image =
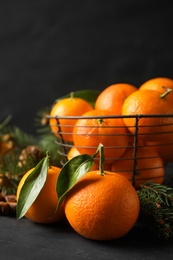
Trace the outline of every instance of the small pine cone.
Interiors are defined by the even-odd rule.
[[[28,146],[24,149],[22,151],[20,157],[19,155],[19,159],[18,166],[21,167],[26,164],[28,160],[32,159],[34,162],[38,163],[43,157],[43,155],[38,147],[34,145],[29,145],[31,146]]]
[[[43,126],[48,125],[49,121],[49,119],[45,116],[47,115],[43,115],[42,119],[41,120],[41,125]]]

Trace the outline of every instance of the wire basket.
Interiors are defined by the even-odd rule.
[[[74,148],[80,151],[90,151],[95,152],[98,146],[100,138],[104,136],[112,141],[110,146],[103,143],[105,151],[110,150],[115,151],[115,153],[111,153],[111,156],[105,156],[105,163],[108,167],[109,170],[115,171],[124,175],[131,174],[130,179],[134,184],[141,181],[145,182],[149,180],[149,176],[151,172],[155,172],[150,180],[160,183],[165,179],[165,166],[169,163],[173,162],[173,114],[160,114],[158,115],[149,115],[115,116],[116,115],[100,117],[91,116],[87,117],[81,116],[46,116],[50,119],[55,119],[54,127],[57,129],[52,132],[57,136],[58,153],[63,158],[62,165],[69,159],[69,153],[70,149]],[[97,120],[101,118],[103,120],[107,119],[111,120],[122,119],[122,122],[127,119],[133,119],[133,124],[129,125],[124,124],[120,125],[99,126],[99,129],[102,128],[101,135],[98,131],[95,135],[93,131],[87,132],[87,137],[83,134],[80,139],[81,140],[80,145],[77,145],[73,142],[66,141],[66,136],[70,135],[74,129],[73,125],[68,124],[68,120],[76,122],[78,120],[95,119]],[[90,138],[92,137],[95,141],[95,145],[86,147],[83,141],[83,138]],[[123,138],[128,138],[126,145],[114,145],[113,139],[120,140]],[[155,124],[141,124],[142,120],[147,120],[150,122],[152,120]],[[121,129],[125,128],[127,130],[125,133],[117,132],[117,128]],[[124,150],[121,156],[116,156],[118,150]],[[84,127],[91,129],[96,126],[89,125]],[[153,153],[147,152],[147,149],[154,151]],[[145,154],[141,155],[143,150],[145,150]],[[73,135],[81,135],[79,134],[73,133]],[[152,141],[153,138],[158,141]],[[109,133],[107,133],[108,127],[109,129]],[[146,132],[148,128],[150,132]],[[97,157],[96,161],[100,159]],[[145,173],[140,175],[141,172]],[[79,128],[84,126],[78,126]],[[130,150],[130,153],[126,152]]]

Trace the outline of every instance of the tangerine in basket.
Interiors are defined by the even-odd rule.
[[[135,133],[136,129],[135,125],[138,123],[138,137],[146,141],[159,141],[163,140],[165,141],[170,139],[173,135],[173,117],[167,117],[168,114],[173,114],[173,102],[166,97],[169,96],[170,89],[166,90],[164,94],[158,91],[145,89],[141,91],[139,90],[131,94],[124,102],[122,111],[122,115],[128,117],[123,118],[126,125],[130,132]],[[134,117],[139,114],[139,117]]]
[[[163,87],[169,88],[173,90],[173,79],[166,77],[155,77],[157,78],[153,78],[146,81],[139,87],[139,90],[147,89],[156,90],[160,92],[164,93],[165,91]],[[173,91],[166,97],[169,99],[173,101]]]
[[[88,154],[92,156],[95,153],[99,143],[102,143],[104,146],[105,159],[107,163],[111,163],[114,159],[121,156],[125,151],[129,141],[128,131],[124,124],[123,119],[118,117],[116,118],[110,115],[107,111],[99,110],[94,109],[90,111],[83,114],[83,118],[80,119],[79,118],[74,127],[73,134],[73,140],[75,146],[81,154]]]
[[[124,102],[124,101],[129,95],[137,90],[137,88],[133,85],[126,83],[117,83],[109,86],[102,91],[97,98],[95,104],[95,109],[104,110],[106,110],[111,112],[116,115],[121,115],[122,113],[122,106]]]
[[[65,214],[68,221],[74,230],[79,234],[86,238],[96,240],[107,240],[120,238],[128,233],[134,226],[139,216],[140,206],[139,199],[136,191],[129,181],[124,177],[118,174],[107,171],[104,172],[104,175],[101,175],[99,170],[97,171],[91,171],[86,173],[73,187],[69,192],[65,200]]]
[[[80,154],[76,147],[74,146],[72,146],[69,150],[67,154],[67,159],[70,160],[75,157],[75,156],[80,155]]]
[[[81,154],[79,152],[75,146],[72,146],[68,152],[67,157],[68,160],[70,160],[76,156]],[[99,160],[95,159],[94,165],[91,167],[91,170],[98,170],[99,168]],[[105,163],[104,164],[104,169],[106,170],[110,170],[111,168],[111,164]]]
[[[159,154],[165,164],[166,163],[173,162],[173,140],[169,139],[169,141],[165,142],[166,141],[156,142],[147,142],[146,144],[147,146],[152,148],[153,149]]]
[[[156,151],[148,147],[140,146],[142,147],[138,147],[136,155],[136,160],[135,162],[134,154],[134,148],[128,148],[121,158],[113,162],[111,170],[116,172],[125,177],[133,184],[136,189],[140,188],[142,184],[148,181],[152,181],[158,183],[158,184],[162,184],[164,180],[165,172],[164,168],[164,164],[162,160]],[[134,168],[135,170],[134,180],[133,176]],[[135,169],[134,166],[136,162],[136,167]]]
[[[79,116],[88,111],[93,109],[91,105],[85,100],[81,98],[73,97],[73,94],[71,97],[62,99],[56,102],[53,106],[50,112],[50,116],[54,117],[57,116]],[[60,136],[58,124],[60,127],[62,136],[65,141],[71,142],[73,141],[72,137],[73,127],[76,121],[75,119],[66,118],[64,119],[59,119],[59,125],[55,118],[50,118],[49,121],[52,132],[59,138]]]
[[[58,201],[58,199],[56,189],[56,182],[59,175],[60,169],[59,167],[51,166],[50,166],[48,170],[48,173],[46,181],[43,187],[38,196],[31,206],[30,207],[25,215],[26,218],[34,222],[39,223],[43,223],[43,224],[56,222],[64,218],[64,202],[53,216],[53,214],[56,208]],[[28,176],[33,170],[35,168],[32,168],[22,177],[17,188],[17,192],[16,194],[17,200],[18,200],[21,189],[24,184],[25,181]]]

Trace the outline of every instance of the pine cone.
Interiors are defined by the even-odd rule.
[[[24,165],[26,165],[28,163],[33,163],[33,166],[39,162],[44,156],[44,155],[37,146],[33,145],[30,145],[28,146],[24,149],[22,151],[20,157],[19,155],[19,159],[18,166],[21,167]]]

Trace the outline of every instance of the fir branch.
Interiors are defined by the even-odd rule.
[[[20,149],[16,148],[0,157],[0,176],[1,180],[0,185],[0,191],[4,193],[5,194],[15,194],[17,186],[22,176],[29,170],[37,165],[38,163],[44,156],[40,150],[36,147],[35,148],[35,152],[30,154],[30,147],[33,147],[31,151],[34,149],[34,146],[27,146],[26,148],[21,151]]]
[[[138,194],[140,201],[141,207],[139,219],[142,223],[148,227],[151,231],[155,233],[158,237],[168,239],[173,236],[173,188],[168,187],[166,186],[151,182],[150,182],[143,184],[140,190],[138,190]]]
[[[33,136],[23,131],[19,128],[17,127],[11,127],[9,128],[8,129],[8,130],[12,139],[14,142],[15,146],[17,146],[17,147],[22,149],[23,148],[27,147],[27,146],[32,144],[33,145],[37,145],[38,142],[36,138]]]
[[[18,183],[20,179],[21,169],[19,169],[18,164],[18,154],[15,152],[11,152],[6,154],[5,153],[2,157],[1,155],[1,162],[0,166],[1,178],[0,191],[4,193],[5,194],[15,194],[17,186]]]

